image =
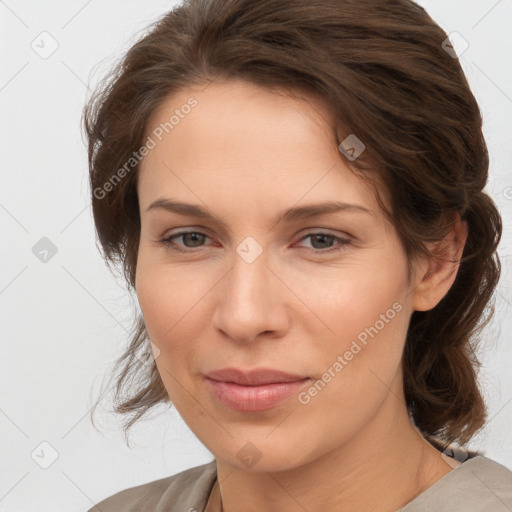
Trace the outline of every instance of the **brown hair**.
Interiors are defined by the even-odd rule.
[[[216,79],[240,79],[275,90],[298,90],[321,96],[331,107],[341,128],[335,128],[337,144],[353,132],[367,148],[350,166],[391,194],[391,211],[387,210],[377,193],[379,203],[396,228],[409,258],[428,253],[426,243],[440,241],[449,231],[456,213],[468,223],[469,233],[454,284],[435,309],[412,313],[403,356],[404,390],[408,409],[421,432],[445,442],[466,442],[485,424],[486,410],[477,382],[478,360],[474,352],[481,331],[494,311],[490,304],[500,273],[500,262],[496,251],[502,232],[501,218],[493,201],[483,190],[488,178],[488,152],[482,132],[482,116],[456,55],[446,50],[447,35],[420,6],[409,0],[187,0],[157,21],[104,80],[84,108],[83,119],[87,139],[93,214],[101,249],[108,266],[121,265],[127,284],[134,289],[140,222],[136,187],[138,164],[127,170],[126,163],[143,144],[151,116],[172,93]],[[125,425],[125,432],[151,407],[170,400],[149,350],[143,318],[139,315],[135,322],[131,342],[116,364],[116,412],[134,415]]]

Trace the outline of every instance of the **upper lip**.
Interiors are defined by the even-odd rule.
[[[205,374],[205,377],[213,380],[225,382],[230,382],[242,385],[261,385],[273,383],[277,383],[297,381],[307,379],[307,376],[288,373],[279,370],[264,368],[259,368],[248,370],[243,370],[235,368],[224,368],[226,369],[216,370]]]

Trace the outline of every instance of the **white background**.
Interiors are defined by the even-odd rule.
[[[173,409],[157,409],[132,430],[132,449],[126,447],[118,419],[98,412],[99,432],[91,425],[89,412],[114,361],[125,345],[134,306],[123,286],[110,275],[97,251],[90,207],[86,154],[79,123],[87,92],[140,35],[140,31],[175,5],[166,1],[63,0],[35,1],[0,0],[0,162],[1,174],[0,201],[1,253],[0,276],[0,322],[1,328],[0,395],[0,512],[85,511],[102,499],[122,489],[161,478],[212,460],[212,456],[190,431]],[[483,113],[491,161],[491,176],[487,189],[500,208],[505,224],[501,252],[503,272],[497,298],[495,320],[485,329],[480,354],[483,365],[480,376],[489,407],[489,425],[469,446],[512,469],[512,368],[510,262],[512,195],[512,67],[512,0],[422,0],[422,4],[447,33],[458,32],[470,45],[460,58]],[[45,60],[30,47],[45,30],[59,43],[56,51]],[[42,237],[50,238],[58,252],[45,264],[32,253],[32,248]],[[35,449],[42,463],[54,449],[59,458],[45,470],[30,457]]]

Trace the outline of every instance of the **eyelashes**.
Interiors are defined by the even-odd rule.
[[[195,235],[199,235],[205,238],[210,238],[206,234],[201,232],[195,231],[183,231],[165,238],[160,241],[165,247],[173,251],[182,253],[186,253],[197,252],[192,248],[183,249],[176,245],[173,241],[174,239],[188,235],[194,234]]]
[[[324,239],[339,244],[335,247],[330,247],[326,249],[321,249],[306,247],[302,248],[314,254],[328,254],[337,253],[346,249],[347,246],[351,244],[351,240],[333,235],[329,233],[320,231],[315,231],[305,235],[298,241],[301,242],[307,239],[311,239],[316,241]],[[200,246],[183,248],[176,244],[174,240],[179,238],[183,238],[190,235],[199,235],[199,241],[196,236],[194,242],[201,242],[201,240],[211,238],[206,234],[199,231],[182,231],[159,240],[159,243],[167,249],[176,253],[189,254],[202,252],[204,246]]]

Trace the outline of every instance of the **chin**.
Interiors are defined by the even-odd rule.
[[[229,445],[224,447],[218,446],[209,448],[214,455],[216,459],[236,468],[241,471],[257,473],[286,471],[291,470],[309,462],[314,459],[314,455],[310,452],[305,451],[301,443],[291,442],[290,437],[285,441],[286,436],[272,440],[263,438],[257,438],[250,436],[236,436],[235,439],[230,438]],[[296,446],[302,446],[299,451]],[[268,435],[268,429],[265,435]]]

